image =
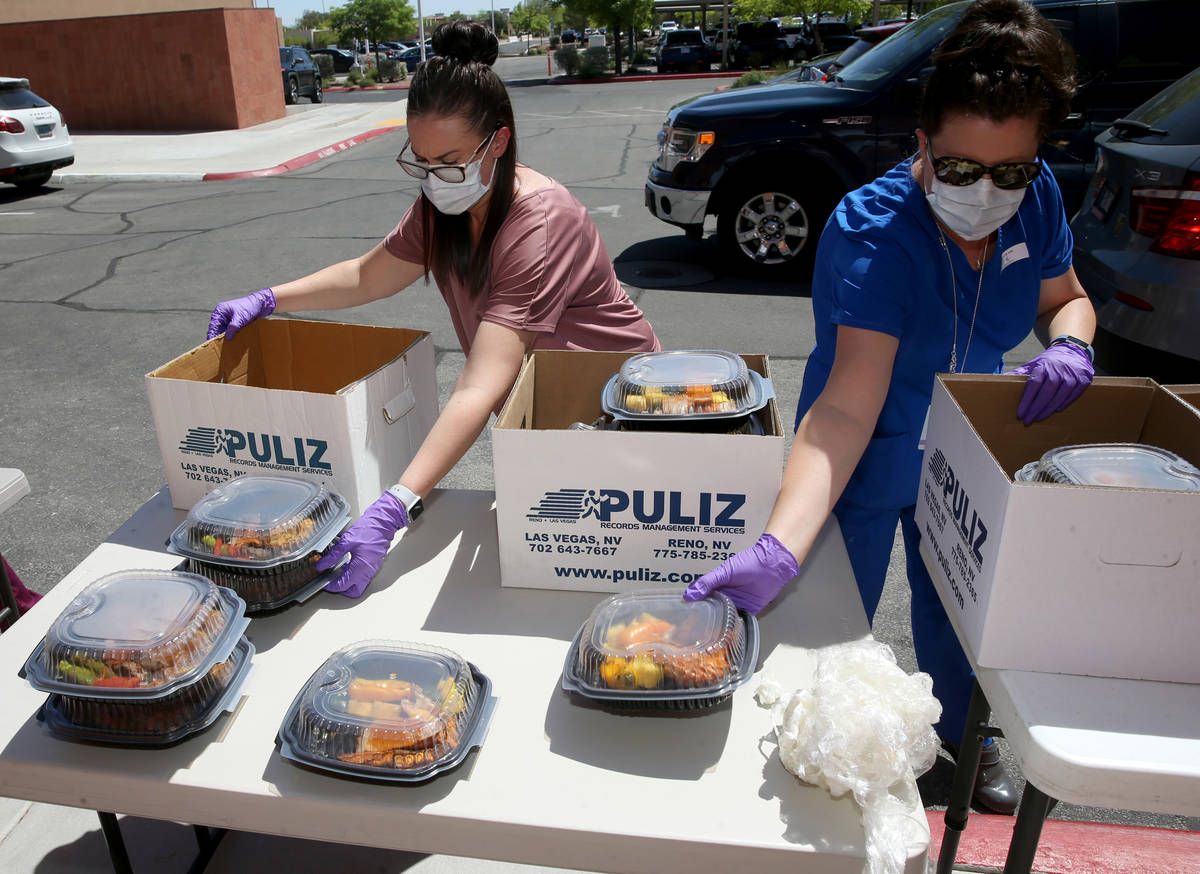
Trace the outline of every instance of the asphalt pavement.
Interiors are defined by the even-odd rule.
[[[150,223],[201,202],[196,185],[180,185],[178,202],[157,211],[138,203],[137,192],[118,183],[214,183],[213,197],[240,197],[228,180],[310,174],[327,167],[343,189],[356,183],[354,148],[373,156],[384,146],[399,150],[405,95],[402,89],[370,94],[372,102],[331,95],[324,104],[289,106],[286,117],[239,131],[167,133],[74,133],[78,159],[53,179],[74,216],[110,216],[102,224],[68,229],[37,225],[22,233],[0,224],[0,263],[10,283],[0,294],[0,346],[7,344],[5,388],[10,400],[0,411],[1,459],[37,459],[21,466],[54,467],[44,448],[101,440],[97,422],[77,416],[110,381],[137,385],[114,390],[118,403],[135,407],[142,372],[178,352],[186,334],[136,321],[142,333],[126,337],[119,324],[128,315],[185,313],[192,322],[202,317],[203,303],[166,302],[166,287],[181,280],[165,268],[155,277],[154,247],[195,234],[220,233],[220,218],[205,214],[193,229],[162,226],[159,241],[121,243],[122,204]],[[678,348],[729,322],[728,348],[759,349],[754,326],[735,324],[734,308],[743,303],[790,315],[809,308],[802,295],[712,277],[681,235],[655,223],[663,240],[632,241],[619,230],[621,210],[637,210],[639,162],[665,107],[689,86],[652,96],[631,79],[610,107],[598,105],[599,92],[571,84],[555,90],[578,100],[570,111],[553,110],[547,101],[514,97],[523,131],[538,159],[534,164],[569,184],[597,219],[621,277],[669,345]],[[0,799],[0,870],[9,873],[108,870],[96,817],[88,811]],[[343,847],[255,835],[230,834],[208,870],[242,872],[264,856],[296,873],[333,869],[424,872],[509,871],[530,874],[551,869]],[[616,195],[607,180],[571,166],[572,157],[552,148],[536,153],[538,138],[564,119],[579,125],[594,124],[597,137],[614,137],[626,190]],[[195,843],[187,826],[126,818],[136,871],[184,870]],[[83,495],[54,478],[49,490],[22,502],[46,513],[45,525],[90,521],[83,504],[98,512],[116,501],[103,493],[103,473],[80,476]],[[901,551],[894,554],[877,634],[894,647],[903,666],[913,669]],[[432,290],[414,306],[436,324],[439,387],[444,399],[463,360]],[[306,256],[323,264],[370,245],[396,218],[364,220],[365,230],[326,242],[314,227]],[[57,281],[43,272],[21,271],[19,248],[61,254],[61,269],[79,271],[75,291],[60,298],[48,289]],[[1111,811],[1069,811],[1064,804],[1054,816],[1195,830],[1196,821]],[[485,434],[446,485],[490,488],[490,450]],[[804,335],[791,341],[792,356],[778,355],[780,396],[795,397],[809,343]],[[502,58],[508,80],[536,86],[546,61],[542,58]],[[1063,867],[1038,868],[1047,871],[1126,870],[1089,867],[1087,847],[1101,838],[1086,831],[1066,841],[1077,849]],[[663,258],[674,259],[676,289],[695,287],[740,295],[696,294],[682,304],[668,283],[654,280]],[[103,345],[123,341],[143,345],[129,371],[116,374]],[[964,840],[963,851],[975,870],[994,870],[1003,856]],[[342,211],[323,216],[326,223],[351,214],[361,219],[372,192],[361,183]],[[0,198],[0,217],[34,216],[43,203]],[[121,258],[149,258],[148,272],[121,284]],[[143,458],[154,437],[139,433],[127,459],[116,449],[113,466]],[[231,231],[210,252],[214,277],[222,276],[220,259],[238,245]],[[47,399],[43,368],[55,367],[66,390],[61,398]],[[2,519],[0,535],[30,535],[42,523]],[[949,763],[943,759],[923,787],[936,796],[948,781]],[[98,268],[73,265],[90,246],[108,246]],[[137,493],[161,481],[161,470],[138,470]],[[148,426],[145,410],[136,409],[123,426]],[[11,283],[20,278],[48,285],[46,293]],[[204,300],[229,296],[218,278]],[[153,302],[155,282],[164,288],[164,303]],[[117,520],[129,511],[119,503],[109,516]],[[1136,870],[1189,870],[1182,862],[1171,868],[1142,867]],[[90,373],[94,381],[73,382],[77,373]],[[54,299],[62,306],[49,312],[41,305]],[[1038,349],[1029,341],[1022,346],[1026,357]],[[614,118],[629,130],[614,134]],[[389,134],[394,142],[366,144]],[[53,582],[30,580],[43,591]],[[26,557],[19,546],[5,554]],[[111,456],[119,442],[104,443]],[[121,419],[103,427],[119,431]],[[267,256],[272,270],[285,268]],[[56,341],[71,348],[52,351]]]

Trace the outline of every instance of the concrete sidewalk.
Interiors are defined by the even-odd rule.
[[[396,99],[378,103],[298,104],[287,107],[287,116],[245,129],[191,132],[72,133],[76,148],[76,163],[53,174],[52,184],[123,181],[190,182],[218,178],[273,175],[291,170],[405,125],[406,90],[395,90]]]

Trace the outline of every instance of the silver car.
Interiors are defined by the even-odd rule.
[[[49,103],[32,92],[27,79],[0,77],[0,182],[11,183],[22,189],[38,188],[50,181],[53,171],[74,162],[74,147],[66,124],[60,112]]]
[[[1097,363],[1108,373],[1149,376],[1174,382],[1200,381],[1200,72],[1198,68],[1116,122],[1098,138],[1098,166],[1080,210],[1070,224],[1075,238],[1074,263],[1079,278],[1094,302],[1101,331],[1096,343]]]

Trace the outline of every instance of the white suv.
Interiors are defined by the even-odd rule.
[[[0,182],[9,182],[23,189],[37,188],[49,182],[53,171],[74,162],[74,147],[65,122],[60,112],[30,90],[28,79],[0,77]]]

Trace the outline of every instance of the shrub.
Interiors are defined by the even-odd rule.
[[[554,55],[557,66],[567,77],[574,77],[578,75],[580,71],[580,57],[578,51],[572,46],[559,48]]]
[[[367,83],[372,85],[377,84],[380,78],[379,69],[373,66],[364,73],[364,78]]]
[[[393,58],[385,58],[380,60],[378,68],[378,77],[380,81],[396,82],[400,76],[398,68],[403,66],[400,62]]]
[[[637,64],[644,64],[648,63],[649,57],[645,50],[639,49],[634,52],[632,59],[632,63]]]
[[[549,43],[549,47],[552,51],[558,49],[561,43],[561,38],[556,35],[550,37]]]
[[[580,64],[580,76],[586,78],[598,76],[607,68],[609,59],[607,48],[598,46],[588,48],[583,59]]]
[[[771,76],[767,73],[759,70],[755,70],[745,73],[734,80],[730,87],[735,88],[760,84],[767,80]]]
[[[322,81],[332,83],[335,76],[333,60],[329,55],[312,55],[313,60],[319,71]]]
[[[363,82],[364,78],[361,72],[352,69],[349,73],[346,80],[349,85],[354,86],[358,86]]]

